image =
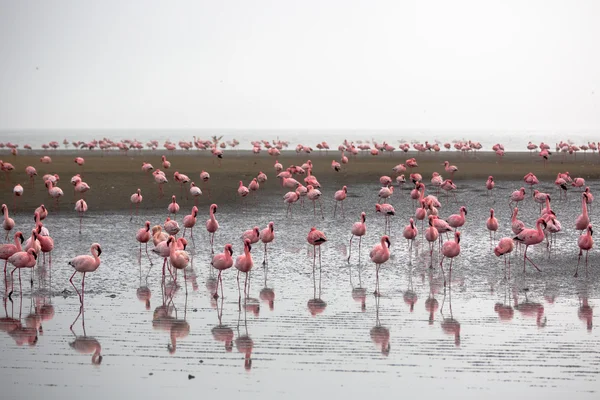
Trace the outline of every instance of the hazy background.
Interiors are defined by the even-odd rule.
[[[489,1],[477,0],[353,1],[349,0],[305,1],[6,1],[0,1],[0,129],[187,129],[191,128],[284,129],[349,129],[520,130],[596,132],[600,127],[600,24],[600,1]]]

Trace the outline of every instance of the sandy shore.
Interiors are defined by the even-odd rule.
[[[282,192],[273,167],[276,159],[263,152],[257,156],[248,151],[226,151],[220,168],[216,159],[207,152],[189,151],[178,151],[172,154],[145,151],[140,154],[123,155],[115,152],[104,155],[97,151],[58,151],[50,152],[35,151],[29,154],[22,152],[17,156],[1,153],[2,160],[13,164],[15,169],[10,176],[11,182],[7,183],[4,175],[1,179],[1,201],[13,207],[12,187],[19,182],[25,189],[19,210],[29,212],[40,204],[52,205],[42,181],[42,176],[47,173],[58,174],[60,178],[59,186],[64,190],[64,197],[60,199],[61,209],[73,210],[74,196],[70,180],[73,175],[82,172],[80,167],[73,162],[76,154],[85,158],[83,177],[92,189],[85,196],[91,211],[130,209],[130,195],[139,187],[144,197],[143,209],[166,207],[171,194],[180,194],[180,188],[173,178],[173,173],[177,171],[187,175],[201,187],[199,174],[203,169],[211,174],[210,188],[211,200],[204,196],[199,203],[203,205],[213,202],[221,204],[238,201],[236,189],[241,179],[246,186],[261,170],[268,175],[268,181],[260,190]],[[552,182],[558,172],[569,171],[573,177],[581,176],[587,180],[600,178],[600,156],[591,154],[579,154],[576,161],[571,156],[561,163],[562,155],[554,155],[546,167],[539,156],[526,153],[507,153],[500,161],[494,153],[482,152],[465,156],[455,151],[420,154],[414,152],[385,154],[374,156],[365,153],[352,158],[341,173],[331,170],[331,160],[340,158],[337,151],[306,154],[297,154],[293,151],[282,153],[277,159],[286,167],[293,164],[300,165],[310,158],[313,162],[315,174],[323,186],[323,192],[335,191],[345,184],[350,186],[354,182],[373,182],[375,189],[382,174],[393,176],[392,167],[412,157],[416,158],[419,164],[415,171],[422,174],[427,185],[433,171],[439,171],[444,178],[448,177],[441,164],[446,160],[460,168],[453,180],[460,186],[460,181],[476,179],[484,183],[489,174],[499,180],[521,180],[526,173],[531,171],[542,181]],[[158,188],[151,176],[141,172],[142,162],[151,162],[155,168],[161,167],[161,154],[166,154],[172,165],[166,172],[169,183],[164,186],[165,198],[158,199]],[[34,189],[31,188],[24,168],[30,164],[38,170]],[[179,203],[186,212],[193,203],[192,199],[183,200]],[[52,164],[41,164],[40,155],[51,155]]]

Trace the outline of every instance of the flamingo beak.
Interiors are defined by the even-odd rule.
[[[590,226],[589,233],[590,231],[590,236],[594,235],[593,234],[593,230]]]
[[[387,237],[386,240],[388,248],[390,248],[391,247],[391,243],[389,239]]]
[[[232,247],[229,247],[228,250],[230,254],[231,257],[233,255],[233,251]]]
[[[99,247],[101,246],[97,246],[98,256],[100,256],[102,252],[101,248]]]
[[[23,235],[21,233],[19,236],[21,243],[21,245],[24,241],[25,240]]]
[[[36,252],[34,251],[31,252],[31,253],[33,256],[36,261],[38,257]]]
[[[250,243],[248,245],[248,250],[251,251],[252,247]]]

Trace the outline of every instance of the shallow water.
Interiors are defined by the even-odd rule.
[[[255,205],[219,207],[215,251],[221,252],[225,243],[233,243],[235,256],[243,250],[240,233],[258,224],[262,228],[271,220],[275,222],[276,240],[269,248],[268,267],[262,268],[263,248],[258,242],[253,248],[254,265],[248,299],[239,311],[235,269],[223,273],[224,299],[211,300],[216,275],[210,269],[211,252],[204,226],[209,204],[201,204],[199,221],[187,248],[194,259],[186,272],[188,294],[180,272],[177,288],[168,275],[163,286],[160,260],[151,252],[152,267],[133,236],[147,218],[153,225],[164,222],[166,212],[149,212],[129,223],[129,215],[87,213],[79,236],[77,218],[71,213],[51,214],[45,223],[56,243],[51,268],[37,268],[32,290],[29,283],[30,271],[22,273],[22,295],[16,272],[11,304],[2,288],[6,316],[21,320],[23,326],[41,326],[34,344],[35,330],[0,332],[0,389],[3,399],[78,397],[185,395],[196,389],[203,395],[302,398],[334,394],[354,399],[399,390],[404,396],[441,395],[466,398],[501,398],[508,393],[556,398],[572,393],[577,398],[597,398],[600,363],[600,336],[593,323],[594,306],[600,302],[597,251],[590,252],[588,275],[583,268],[578,279],[573,277],[578,251],[573,222],[581,208],[578,194],[571,191],[568,201],[560,201],[550,185],[539,188],[556,196],[553,206],[563,227],[550,254],[543,243],[527,251],[543,272],[522,268],[522,252],[512,260],[511,279],[504,279],[503,262],[492,254],[485,223],[492,205],[502,226],[496,237],[511,236],[507,194],[523,185],[519,182],[502,182],[495,193],[496,203],[488,198],[482,182],[461,182],[456,202],[443,200],[440,216],[447,217],[465,203],[469,212],[462,231],[461,256],[455,260],[446,290],[436,254],[431,269],[427,244],[419,239],[410,253],[401,232],[415,210],[406,190],[393,196],[397,215],[392,218],[392,257],[380,271],[380,298],[374,297],[375,269],[367,254],[383,233],[383,218],[373,212],[378,185],[353,185],[345,205],[345,218],[333,218],[333,190],[323,190],[325,220],[313,216],[312,204],[294,205],[292,219],[285,218],[285,208],[279,195],[262,196]],[[101,267],[86,277],[84,314],[70,327],[79,313],[79,299],[68,280],[73,270],[66,263],[75,255],[88,253],[92,241],[102,244]],[[329,241],[322,246],[322,276],[312,280],[312,250],[304,241],[311,225],[325,231]],[[350,227],[364,209],[367,213],[367,235],[363,238],[359,264],[357,247],[353,248],[351,263],[346,262]],[[531,227],[540,209],[528,195],[518,217]],[[94,338],[101,347],[102,364],[93,365]],[[31,227],[31,215],[16,215],[18,228]],[[87,344],[89,352],[83,355],[70,345],[76,345]],[[79,286],[82,277],[77,274],[73,281]]]

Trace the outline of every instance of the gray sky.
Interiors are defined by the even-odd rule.
[[[600,1],[509,0],[499,1],[475,0],[354,1],[348,0],[128,1],[0,1],[0,129],[31,128],[397,128],[466,129],[490,128],[563,130],[600,128]]]

